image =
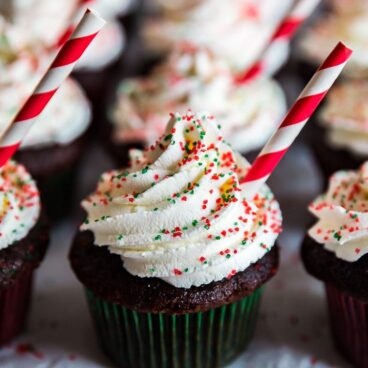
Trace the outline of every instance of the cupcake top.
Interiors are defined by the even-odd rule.
[[[16,113],[33,90],[50,61],[50,56],[40,44],[32,44],[24,43],[24,38],[20,29],[0,21],[0,76],[0,131],[2,135],[10,124]],[[79,137],[88,128],[91,113],[88,101],[79,86],[71,80],[67,80],[62,86],[48,105],[23,142],[23,146],[27,147],[40,145],[67,144]]]
[[[348,65],[344,70],[345,73],[353,77],[360,77],[368,75],[368,29],[367,25],[368,19],[368,7],[365,0],[341,1],[332,1],[332,10],[313,26],[302,40],[301,44],[302,56],[307,58],[313,62],[318,63],[322,62],[330,50],[335,46],[338,41],[345,42],[355,51]]]
[[[367,104],[368,94],[368,81],[349,80],[341,83],[333,89],[327,98],[326,104],[321,113],[321,122],[327,129],[327,135],[328,143],[333,146],[339,148],[344,148],[349,150],[357,155],[364,156],[368,156],[368,108]]]
[[[111,20],[99,33],[94,41],[77,64],[77,68],[91,70],[100,70],[118,59],[125,46],[125,35],[124,30],[120,24],[114,20],[121,12],[129,6],[130,0],[121,1],[119,0],[95,0],[87,3],[84,10],[81,6],[81,0],[75,0],[51,1],[49,0],[10,0],[4,10],[0,12],[1,14],[6,13],[6,20],[13,26],[18,29],[23,38],[25,43],[40,44],[48,48],[55,47],[65,31],[71,24],[81,18],[85,9],[89,6],[99,11],[104,18]]]
[[[0,169],[0,249],[6,248],[15,242],[24,238],[37,222],[40,214],[40,200],[38,190],[34,181],[24,167],[11,160]]]
[[[180,47],[169,59],[146,78],[125,80],[120,86],[116,103],[111,114],[114,127],[114,140],[119,143],[138,141],[144,143],[150,142],[156,139],[164,132],[166,125],[166,116],[173,110],[184,113],[189,105],[193,110],[212,111],[222,123],[224,137],[237,151],[246,152],[261,147],[272,133],[286,109],[284,95],[277,83],[269,79],[261,79],[245,84],[239,84],[225,62],[221,59],[214,56],[212,52],[205,48],[198,48],[185,44]]]
[[[268,43],[275,29],[292,3],[292,0],[277,2],[270,0],[257,1],[253,0],[232,0],[228,1],[218,0],[202,0],[204,1],[175,2],[161,1],[164,10],[161,15],[147,21],[143,30],[146,42],[151,49],[158,52],[166,52],[170,50],[179,42],[185,41],[207,46],[217,55],[225,59],[236,71],[241,71],[252,66]],[[282,54],[287,54],[288,50],[283,48]],[[242,51],[245,44],[247,51]],[[283,59],[286,55],[278,55]]]
[[[0,9],[0,13],[6,17],[7,21],[26,31],[23,36],[49,46],[53,44],[64,31],[74,13],[79,6],[81,0],[65,0],[61,1],[39,0],[3,0]]]
[[[337,257],[349,262],[357,261],[361,257],[368,253],[367,239],[368,235],[368,162],[365,162],[358,171],[340,171],[334,174],[330,179],[327,193],[317,198],[310,206],[310,211],[317,217],[318,221],[309,231],[309,235],[317,242],[323,244],[326,249],[334,253]]]
[[[177,287],[188,288],[210,283],[233,275],[259,260],[272,248],[281,229],[281,213],[278,205],[269,189],[265,186],[251,199],[247,199],[240,183],[249,166],[246,160],[234,152],[224,141],[220,133],[218,124],[213,117],[205,114],[194,115],[189,112],[185,115],[176,114],[171,117],[165,133],[157,142],[145,151],[131,151],[131,168],[106,173],[101,177],[96,191],[81,204],[89,215],[80,229],[93,231],[96,246],[107,246],[110,252],[121,256],[125,269],[133,275],[141,277],[157,277]]]

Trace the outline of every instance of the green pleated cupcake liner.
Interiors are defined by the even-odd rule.
[[[239,355],[246,347],[254,334],[258,313],[260,301],[263,290],[259,288],[252,294],[239,301],[204,312],[192,313],[181,315],[146,313],[141,313],[101,299],[88,289],[85,290],[90,310],[101,346],[107,356],[114,361],[117,366],[125,368],[209,368],[220,367],[228,363]]]

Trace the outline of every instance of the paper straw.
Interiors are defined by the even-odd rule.
[[[289,42],[299,28],[310,15],[320,2],[320,0],[297,0],[286,16],[275,31],[269,43],[261,54],[260,58],[244,73],[237,78],[237,83],[245,83],[250,81],[262,74],[269,75],[274,71],[272,67],[275,60],[278,56],[277,52],[282,46],[286,47]]]
[[[53,46],[55,49],[59,49],[69,38],[78,25],[78,22],[81,18],[86,10],[86,6],[89,5],[95,1],[93,0],[79,0],[74,12],[73,19],[70,24],[64,31]]]
[[[302,129],[342,71],[352,53],[350,49],[340,42],[336,46],[327,58],[321,65],[304,89],[276,131],[258,156],[245,177],[241,182],[245,187],[246,192],[251,195],[257,191],[261,185],[265,183]]]
[[[33,125],[62,83],[70,74],[75,64],[80,58],[95,37],[102,28],[105,23],[105,21],[92,11],[87,10],[76,29],[67,41],[59,51],[51,65],[31,95],[20,110],[0,141],[0,167],[2,167],[15,152],[18,148],[28,131]]]

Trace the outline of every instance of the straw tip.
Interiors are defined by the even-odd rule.
[[[345,44],[344,42],[340,41],[339,41],[336,47],[337,49],[338,47],[341,51],[342,52],[346,52],[344,53],[348,56],[351,56],[353,52],[353,49],[352,49]]]
[[[87,8],[85,14],[86,15],[92,16],[99,22],[101,27],[106,24],[106,20],[95,10],[91,8]]]

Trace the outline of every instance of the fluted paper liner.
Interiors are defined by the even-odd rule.
[[[351,362],[358,368],[368,367],[368,303],[340,291],[330,284],[325,284],[326,293],[330,319],[331,329],[335,344],[340,352]]]
[[[237,302],[222,306],[208,311],[181,315],[142,313],[131,310],[119,305],[105,301],[97,296],[91,291],[86,288],[86,295],[99,340],[103,350],[119,367],[130,368],[179,368],[183,367],[194,368],[213,368],[221,366],[231,361],[245,349],[254,333],[262,291],[262,287],[249,296]]]
[[[19,334],[22,330],[26,321],[28,313],[32,288],[33,271],[30,267],[22,273],[15,282],[8,287],[0,289],[0,346],[8,342]]]

